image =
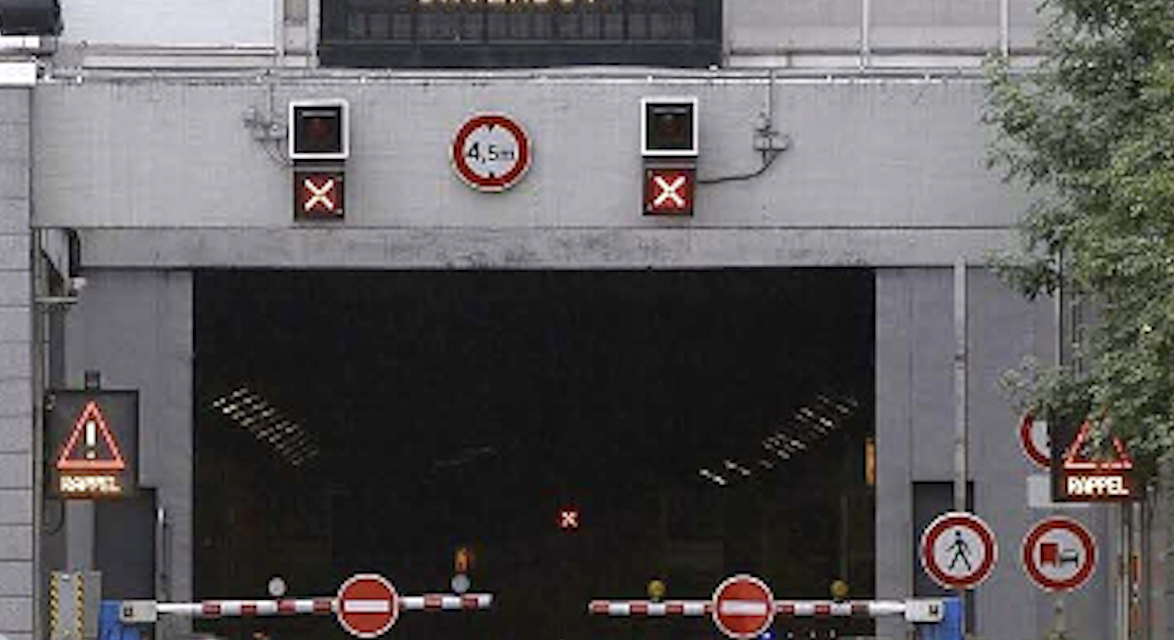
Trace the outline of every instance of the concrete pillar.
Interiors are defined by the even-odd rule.
[[[33,416],[32,351],[32,307],[30,262],[30,191],[29,184],[30,150],[29,87],[0,87],[0,634],[12,640],[32,640],[34,616]]]

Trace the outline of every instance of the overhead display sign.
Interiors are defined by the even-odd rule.
[[[455,172],[469,187],[486,192],[499,192],[511,188],[524,176],[530,165],[532,155],[529,137],[519,124],[507,116],[499,114],[478,114],[465,122],[457,132],[450,149],[450,159]]]
[[[442,68],[557,67],[575,65],[629,65],[703,68],[721,63],[722,0],[657,0],[651,3],[628,0],[381,0],[337,0],[323,4],[319,56],[323,66]]]
[[[1093,574],[1096,562],[1096,547],[1095,538],[1082,524],[1073,519],[1056,516],[1040,521],[1028,532],[1023,541],[1021,551],[1022,564],[1027,575],[1039,588],[1050,591],[1068,591],[1076,589],[1085,584]]]
[[[1103,442],[1099,448],[1094,438],[1091,421],[1085,420],[1070,443],[1064,445],[1058,464],[1053,466],[1053,498],[1059,502],[1089,502],[1128,501],[1136,498],[1133,476],[1133,461],[1121,440],[1110,431],[1104,435]]]
[[[96,499],[117,498],[135,495],[138,483],[138,391],[58,390],[47,393],[46,416],[48,458],[47,491],[50,496],[68,499]]]
[[[977,516],[966,512],[950,512],[937,517],[923,532],[920,548],[922,565],[929,577],[946,589],[973,589],[989,576],[997,559],[998,551],[995,536],[987,523]]]

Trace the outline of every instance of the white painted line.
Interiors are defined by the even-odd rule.
[[[754,601],[732,600],[722,601],[720,608],[720,612],[725,615],[765,616],[768,612],[768,608],[766,603]]]
[[[343,609],[344,613],[389,613],[391,610],[391,603],[386,600],[344,600],[343,605]]]

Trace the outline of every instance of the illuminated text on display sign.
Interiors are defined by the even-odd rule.
[[[595,5],[597,0],[417,0],[419,5],[427,6],[436,5],[449,6],[458,5],[481,6],[499,6],[503,7],[512,6],[532,6],[537,7],[558,6],[569,7],[579,5]]]

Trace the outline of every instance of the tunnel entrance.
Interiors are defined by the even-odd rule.
[[[827,598],[831,580],[847,580],[856,599],[874,595],[874,497],[869,479],[873,434],[873,272],[863,269],[738,269],[687,271],[496,271],[374,272],[206,271],[196,274],[195,573],[197,598],[264,598],[270,577],[282,576],[292,597],[331,596],[353,572],[382,573],[404,594],[449,592],[455,572],[464,569],[473,590],[496,594],[491,612],[440,614],[404,613],[390,634],[414,640],[675,640],[718,636],[709,619],[632,620],[589,617],[584,611],[590,598],[643,598],[650,579],[664,580],[669,598],[708,598],[722,577],[744,571],[763,577],[778,597]],[[287,618],[201,622],[200,627],[227,638],[293,640],[347,637],[332,619]],[[775,638],[808,633],[779,619]],[[854,621],[837,634],[871,633],[869,621]]]

